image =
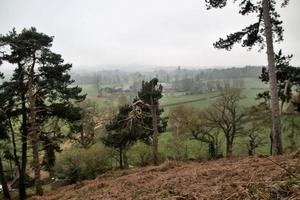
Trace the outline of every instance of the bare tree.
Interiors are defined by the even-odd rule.
[[[242,132],[242,125],[244,122],[245,114],[242,110],[239,104],[241,97],[239,89],[235,89],[227,88],[222,92],[220,97],[217,100],[211,107],[206,110],[204,117],[210,127],[221,129],[224,134],[226,141],[226,157],[232,157],[234,140],[236,136]]]

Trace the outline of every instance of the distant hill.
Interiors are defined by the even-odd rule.
[[[183,67],[177,66],[179,67],[158,67],[150,69],[141,68],[137,67],[133,70],[129,70],[127,67],[121,68],[117,68],[105,69],[101,68],[97,69],[96,68],[90,69],[88,68],[84,70],[72,70],[72,77],[75,81],[76,84],[93,84],[97,79],[102,84],[125,84],[131,81],[142,80],[148,80],[156,77],[162,82],[169,82],[186,79],[193,79],[198,80],[203,79],[205,80],[222,79],[253,78],[258,78],[262,70],[262,66],[229,67],[207,68],[195,68]]]

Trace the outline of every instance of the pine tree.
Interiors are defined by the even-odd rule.
[[[300,69],[296,67],[290,66],[290,61],[293,56],[294,55],[289,55],[285,56],[283,55],[281,49],[275,56],[276,70],[277,86],[278,96],[281,102],[281,111],[282,113],[283,109],[285,103],[289,103],[292,98],[293,93],[292,89],[294,86],[298,87],[300,83],[298,79],[300,75]],[[262,67],[262,72],[260,76],[261,81],[265,83],[269,83],[268,69],[266,67]],[[263,92],[267,95],[266,98],[270,98],[270,96],[267,92]],[[263,93],[260,93],[259,96],[263,97]]]
[[[158,84],[158,78],[154,78],[148,82],[143,80],[141,89],[138,93],[138,98],[147,106],[150,111],[152,120],[152,132],[153,130],[152,139],[152,156],[153,164],[156,165],[158,164],[158,142],[159,124],[165,124],[167,123],[166,118],[160,118],[158,117],[160,112],[159,105],[159,99],[162,98],[162,92],[163,88],[162,86]]]
[[[120,106],[118,114],[105,126],[106,132],[106,133],[101,139],[104,144],[117,150],[119,154],[119,165],[122,170],[124,167],[124,155],[127,149],[135,142],[140,139],[145,139],[148,137],[147,136],[143,130],[143,127],[139,124],[132,124],[134,125],[130,127],[129,128],[127,119],[130,112],[131,112],[131,108],[129,105],[125,105],[121,107]]]

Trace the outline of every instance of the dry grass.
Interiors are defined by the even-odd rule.
[[[32,197],[32,200],[74,200],[79,199],[90,200],[103,199],[107,200],[114,199],[122,200],[149,199],[172,199],[183,200],[206,199],[221,200],[230,199],[286,199],[293,200],[300,199],[300,185],[295,177],[290,179],[290,173],[299,173],[299,158],[289,154],[281,156],[265,158],[261,157],[248,158],[250,157],[235,158],[230,160],[224,159],[200,163],[194,162],[173,162],[168,161],[156,167],[152,166],[121,171],[110,172],[106,173],[94,180],[83,182],[47,192],[44,197]]]

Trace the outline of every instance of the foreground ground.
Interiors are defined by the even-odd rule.
[[[124,200],[131,199],[177,199],[179,200],[206,199],[286,199],[293,200],[300,199],[300,189],[299,178],[295,177],[300,171],[299,157],[294,154],[282,155],[284,156],[272,157],[235,158],[230,160],[224,159],[200,163],[196,162],[180,162],[168,161],[156,167],[152,166],[121,171],[109,172],[101,176],[94,180],[86,181],[47,192],[44,197],[32,197],[33,200],[62,200],[89,199],[94,200],[103,199],[107,200],[112,199]]]

